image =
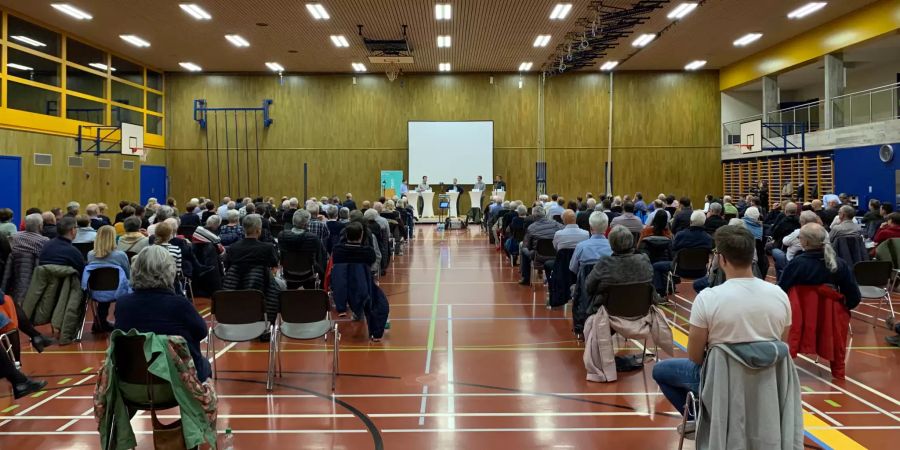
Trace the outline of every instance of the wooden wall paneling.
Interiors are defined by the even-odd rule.
[[[694,201],[699,203],[707,193],[717,194],[723,185],[722,170],[719,165],[719,147],[705,149],[651,148],[616,148],[613,153],[614,169],[614,186],[616,195],[633,195],[637,192],[641,192],[647,197],[654,198],[660,193],[680,195],[687,195]],[[711,170],[699,170],[694,167],[715,167]],[[692,160],[691,164],[684,164],[688,160]]]

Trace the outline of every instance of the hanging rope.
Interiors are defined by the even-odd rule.
[[[257,170],[257,192],[261,194],[260,181],[261,176],[260,171],[259,146],[258,119],[257,115],[259,111],[254,111],[254,118],[255,138],[256,142],[255,146],[256,150]]]
[[[211,164],[209,152],[209,132],[208,121],[206,125],[208,126],[204,127],[205,137],[206,159],[207,170],[208,192],[208,196],[212,199],[211,178],[211,173],[210,164]],[[204,111],[204,117],[208,119],[206,114]]]
[[[217,183],[217,198],[222,198],[221,180],[220,159],[220,152],[218,130],[218,112],[214,110],[215,132],[216,163]]]
[[[234,195],[231,184],[230,159],[230,152],[228,124],[228,111],[224,111],[225,115],[224,119],[225,127],[225,147],[226,159],[227,181],[227,190],[226,194],[230,196]]]
[[[245,154],[247,182],[247,189],[250,197],[254,197],[260,193],[258,192],[254,193],[251,184],[250,166],[249,143],[249,131],[247,119],[247,111],[243,111],[244,121],[245,149]]]
[[[237,189],[238,197],[242,198],[244,197],[243,192],[241,188],[241,175],[240,152],[239,126],[238,121],[238,111],[234,111],[234,119],[235,145],[236,143],[235,152],[235,160],[237,184]]]

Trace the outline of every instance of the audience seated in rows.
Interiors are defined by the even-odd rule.
[[[278,247],[281,253],[282,260],[288,254],[309,255],[313,262],[313,270],[318,275],[320,280],[324,279],[326,267],[327,253],[323,243],[315,234],[308,231],[308,225],[311,219],[310,213],[306,210],[299,210],[294,213],[292,220],[292,228],[283,230],[278,237]]]
[[[889,239],[900,238],[900,212],[892,212],[887,218],[875,235],[873,240],[876,245]]]
[[[546,209],[539,205],[532,208],[532,213],[535,219],[531,224],[527,226],[525,235],[520,250],[521,261],[520,268],[522,278],[520,279],[519,284],[525,285],[529,285],[531,281],[531,266],[533,262],[538,270],[543,270],[543,265],[545,261],[551,259],[551,257],[541,255],[536,252],[538,240],[553,240],[557,231],[564,227],[562,224],[554,221],[546,215]]]
[[[76,236],[72,241],[72,243],[92,243],[96,237],[96,230],[91,225],[91,219],[86,215],[79,215],[75,217],[77,228]]]
[[[245,230],[240,224],[240,213],[234,209],[229,209],[225,215],[226,223],[219,228],[219,235],[222,245],[227,248],[233,244],[242,240],[245,236]]]
[[[635,252],[634,237],[631,231],[621,225],[616,225],[610,232],[608,238],[610,248],[612,252],[610,256],[599,258],[585,281],[586,291],[591,297],[591,304],[588,310],[588,314],[593,314],[607,302],[607,292],[610,286],[639,283],[650,283],[653,278],[653,268],[647,255]]]
[[[642,231],[638,243],[638,251],[648,256],[651,263],[672,260],[672,235],[670,231],[664,210],[657,210],[663,213],[653,215],[652,220]]]
[[[706,218],[705,214],[701,211],[692,211],[690,216],[689,227],[680,232],[675,233],[672,249],[676,258],[678,252],[684,249],[700,248],[712,251],[713,245],[712,237],[706,232],[704,227]],[[653,264],[654,272],[654,285],[658,293],[663,296],[667,295],[666,277],[669,271],[673,269],[673,261],[661,261]],[[707,274],[704,272],[690,272],[679,270],[679,275],[694,278],[701,278]]]
[[[115,234],[115,229],[109,225],[103,225],[97,232],[93,250],[88,252],[87,259],[88,267],[100,265],[106,265],[115,267],[121,270],[121,280],[127,284],[130,274],[130,263],[128,257],[124,252],[117,249]],[[96,317],[100,320],[93,323],[92,328],[92,332],[97,333],[110,331],[115,327],[107,320],[111,303],[110,301],[97,301]],[[95,300],[106,300],[95,296]]]
[[[803,251],[798,253],[786,266],[778,283],[784,292],[789,292],[792,287],[802,285],[833,285],[840,294],[844,296],[845,306],[849,309],[853,309],[860,303],[861,295],[852,271],[846,262],[837,256],[834,250],[827,240],[828,235],[824,227],[816,222],[804,224],[798,235],[799,242]]]
[[[590,264],[596,264],[599,260],[612,255],[612,250],[609,241],[605,235],[608,225],[608,218],[603,212],[597,211],[592,211],[589,217],[590,237],[578,243],[575,247],[569,266],[570,271],[577,276],[583,266]]]

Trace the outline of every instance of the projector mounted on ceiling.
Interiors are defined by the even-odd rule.
[[[402,25],[402,38],[398,39],[372,39],[368,38],[363,35],[363,25],[358,25],[359,33],[369,54],[368,57],[370,63],[387,65],[385,71],[388,79],[392,82],[403,73],[399,66],[402,64],[413,64],[414,60],[407,38],[407,25]]]

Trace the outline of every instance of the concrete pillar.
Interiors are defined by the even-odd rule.
[[[831,129],[833,125],[842,126],[843,122],[843,112],[840,106],[834,109],[833,98],[842,95],[844,90],[844,63],[841,54],[829,54],[824,56],[824,75],[825,79],[824,110],[824,118],[820,128]]]
[[[777,110],[778,110],[779,100],[780,97],[779,92],[777,78],[774,76],[766,76],[762,78],[762,121],[765,123],[779,120],[776,118],[770,118],[769,114]]]

